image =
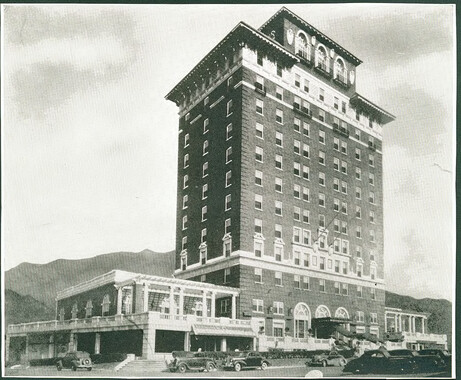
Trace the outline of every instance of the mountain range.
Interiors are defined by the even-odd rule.
[[[158,253],[146,249],[140,252],[118,252],[101,255],[86,259],[72,260],[61,259],[45,264],[39,264],[23,263],[5,272],[5,316],[6,324],[27,322],[41,320],[50,320],[55,318],[55,297],[57,292],[115,269],[124,270],[139,273],[170,277],[174,272],[174,251]],[[421,312],[430,313],[428,320],[428,327],[430,332],[441,334],[447,334],[449,343],[451,342],[452,303],[444,299],[419,299],[386,291],[386,306]]]

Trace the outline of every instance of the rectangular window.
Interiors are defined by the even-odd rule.
[[[263,172],[259,171],[260,170],[255,170],[255,184],[259,186],[263,186]]]
[[[300,155],[301,144],[300,141],[296,140],[294,140],[294,153],[298,155]]]
[[[202,209],[202,222],[207,220],[207,206],[203,206]]]
[[[325,280],[323,279],[319,279],[319,291],[321,292],[325,292]],[[325,268],[320,268],[323,269]]]
[[[206,199],[208,194],[208,184],[204,184],[202,187],[202,199]]]
[[[284,313],[284,303],[279,301],[274,301],[273,304],[274,314],[283,315]]]
[[[205,106],[209,104],[209,97],[207,96],[204,100],[204,104]]]
[[[186,209],[188,206],[188,196],[187,194],[183,196],[183,207],[181,208]]]
[[[356,246],[356,255],[359,259],[362,255],[362,248],[360,246]]]
[[[356,314],[356,318],[357,322],[364,322],[364,312],[362,311],[357,311]]]
[[[262,210],[262,205],[263,199],[262,195],[255,194],[255,209],[260,210]]]
[[[184,157],[184,163],[183,167],[186,168],[189,166],[189,154],[186,154]]]
[[[343,283],[342,286],[342,295],[347,296],[348,294],[348,285],[347,283]]]
[[[359,162],[361,159],[361,150],[357,148],[355,150],[355,157]]]
[[[257,51],[257,64],[261,66],[263,66],[263,57],[261,52],[259,51]]]
[[[187,236],[184,236],[182,239],[182,250],[185,250],[187,247]]]
[[[376,279],[376,269],[375,267],[371,267],[370,270],[370,277],[372,280]]]
[[[300,243],[301,235],[301,229],[297,227],[294,227],[293,230],[293,242],[296,243]]]
[[[339,119],[337,117],[333,117],[333,126],[334,130],[339,129]],[[338,150],[339,152],[339,145],[338,143],[338,148],[334,150]],[[337,140],[339,140],[338,138]]]
[[[325,173],[321,172],[319,172],[319,183],[321,186],[325,186]]]
[[[339,190],[340,182],[338,178],[334,178],[333,184],[333,188],[334,190],[339,192]]]
[[[207,133],[209,129],[208,130],[209,124],[209,120],[210,119],[206,118],[203,123],[203,134]]]
[[[256,161],[261,162],[263,162],[263,148],[256,146],[255,149],[255,157]]]
[[[275,157],[275,167],[278,169],[282,169],[283,163],[283,158],[282,156],[277,154]]]
[[[339,108],[339,99],[336,97],[334,97],[334,107],[337,111]]]
[[[281,87],[277,86],[276,89],[276,98],[280,100],[283,100],[283,89]]]
[[[324,101],[324,97],[325,93],[324,94],[324,89],[320,88],[319,91],[319,99],[320,101]]]
[[[340,253],[340,239],[334,239],[333,246],[334,252],[336,253]]]
[[[275,259],[277,262],[281,262],[283,250],[281,246],[280,245],[276,245],[274,251],[275,255]]]
[[[231,185],[232,175],[232,171],[228,171],[227,173],[226,171],[226,175],[225,186],[226,188],[230,186]]]
[[[300,176],[300,169],[301,167],[300,163],[296,162],[294,162],[294,175],[296,176]]]
[[[255,241],[254,244],[254,252],[256,257],[260,257],[262,256],[263,246],[262,242],[258,241]]]
[[[203,243],[207,241],[207,228],[203,228],[201,231],[201,243]]]
[[[339,171],[339,162],[340,162],[338,158],[334,157],[334,163],[333,167],[335,171]]]
[[[370,223],[373,223],[374,225],[375,221],[375,213],[374,211],[370,211],[369,214]]]
[[[229,218],[225,220],[225,234],[229,234],[231,231],[231,219]]]
[[[309,224],[309,210],[303,210],[303,223]]]
[[[294,251],[294,264],[296,265],[300,265],[300,252],[298,251]]]
[[[361,219],[361,208],[360,206],[356,206],[356,218]]]
[[[309,193],[309,189],[305,187],[303,187],[303,201],[304,201],[308,202],[310,198]]]
[[[203,178],[207,176],[208,176],[208,162],[205,162],[202,166],[202,176]]]
[[[301,209],[298,207],[294,206],[294,215],[293,217],[295,221],[300,221],[301,219]]]
[[[374,300],[376,300],[376,292],[375,288],[370,288],[371,295],[371,299]]]
[[[355,171],[356,175],[356,178],[357,180],[361,180],[361,169],[358,167],[357,166]]]
[[[334,282],[334,294],[339,295],[340,293],[340,286],[339,282]]]
[[[374,230],[370,230],[370,240],[371,242],[375,242],[375,234]]]
[[[304,228],[303,233],[303,244],[308,245],[310,245],[311,241],[311,231],[309,230],[305,230]]]
[[[232,147],[230,147],[226,149],[226,164],[231,162],[232,160]]]
[[[187,134],[185,134],[184,139],[184,148],[188,147],[189,145],[190,136],[187,132]]]
[[[359,142],[361,139],[361,131],[359,129],[355,129],[355,137]],[[359,120],[360,120],[360,116],[358,112],[356,115],[356,119]]]
[[[339,260],[335,260],[334,265],[335,263],[334,268],[334,269],[336,273],[340,273],[340,264]]]
[[[310,152],[309,145],[308,145],[304,143],[303,146],[303,157],[308,158],[310,157]]]
[[[275,201],[275,214],[279,216],[282,216],[282,202],[280,201]]]
[[[232,114],[233,106],[233,101],[231,98],[227,103],[227,116],[230,116]]]
[[[183,215],[182,224],[182,230],[186,230],[187,228],[187,215],[185,215],[184,217]]]
[[[321,270],[325,270],[325,259],[324,257],[320,257],[319,263],[319,267]]]
[[[298,199],[300,199],[300,189],[301,189],[300,185],[296,185],[295,183],[294,188],[294,197]]]
[[[369,202],[372,204],[376,203],[375,202],[375,197],[374,192],[371,192],[370,190],[369,195]]]
[[[347,262],[343,262],[343,274],[347,275],[348,273],[348,264]]]
[[[326,223],[325,222],[325,215],[321,214],[319,214],[319,227],[324,228],[325,228]]]
[[[342,105],[342,113],[344,113],[344,115],[347,111],[347,107],[345,102],[343,100]]]
[[[226,128],[226,140],[229,140],[232,136],[232,124],[228,124]]]
[[[299,119],[295,118],[294,119],[294,131],[300,133],[301,131],[301,123]]]
[[[309,282],[310,284],[309,277],[305,276],[304,276],[303,277],[302,289],[304,290],[308,290],[310,289]]]
[[[256,81],[255,86],[257,90],[264,91],[264,78],[260,77],[262,76],[257,75],[256,77]]]
[[[356,187],[356,199],[359,199],[360,201],[361,197],[361,189],[360,187]]]
[[[263,313],[264,305],[263,300],[259,299],[253,299],[253,311],[257,313]]]
[[[321,130],[319,130],[319,141],[321,144],[325,144],[325,132]]]
[[[209,144],[208,140],[205,140],[203,144],[203,155],[204,155],[208,154],[208,150]]]
[[[335,212],[339,212],[340,208],[340,203],[339,199],[335,198],[334,199],[334,210]]]
[[[282,277],[282,272],[275,272],[275,285],[278,286],[283,286]]]
[[[261,114],[259,115],[263,115],[264,104],[262,100],[258,99],[256,99],[256,113]]]
[[[300,76],[299,74],[295,74],[295,86],[299,88],[300,88],[301,82]]]
[[[378,322],[377,313],[370,313],[370,323],[375,324],[379,323]]]
[[[263,139],[264,133],[264,126],[260,123],[256,123],[256,137]]]
[[[357,286],[357,297],[361,298],[363,297],[363,293],[362,286]]]
[[[343,194],[347,194],[347,182],[343,181],[341,181],[341,191]]]
[[[187,173],[183,178],[183,189],[186,189],[188,186],[189,175],[188,177]]]
[[[262,220],[260,219],[256,219],[254,220],[255,224],[255,233],[263,234],[262,233]]]
[[[372,186],[374,186],[375,182],[375,177],[373,173],[369,173],[369,184]]]
[[[206,274],[204,274],[200,276],[200,282],[206,282]]]
[[[338,219],[334,219],[334,232],[335,232],[339,233],[340,231],[340,221]]]
[[[342,253],[346,255],[349,255],[349,241],[345,240],[342,240]],[[346,272],[343,274],[347,274],[347,267],[347,263],[345,263],[345,268]]]
[[[374,161],[375,163],[374,158],[374,156],[370,154],[369,157],[369,165],[372,167],[374,167]]]
[[[309,137],[310,133],[310,125],[307,123],[303,122],[303,132],[304,136]]]
[[[299,275],[294,275],[294,281],[293,285],[295,289],[299,289],[301,288],[301,284],[300,277]]]
[[[281,239],[282,237],[282,225],[278,224],[275,224],[275,238]]]
[[[260,268],[255,268],[254,271],[254,275],[255,283],[262,283],[262,269]]]
[[[282,124],[283,124],[283,111],[279,109],[276,109],[276,122]]]
[[[277,131],[276,134],[276,145],[280,147],[283,147],[283,135],[282,133]]]
[[[341,212],[346,215],[347,215],[347,202],[342,202],[341,208]]]
[[[283,183],[281,178],[275,178],[275,191],[281,193],[282,193]]]
[[[319,162],[321,165],[325,165],[325,152],[321,151],[319,151]]]
[[[320,109],[319,112],[319,120],[323,122],[325,121],[325,111]]]
[[[282,68],[279,63],[276,63],[276,70],[277,76],[282,77],[283,73]]]
[[[361,226],[357,226],[356,229],[356,237],[361,239]]]
[[[347,223],[346,221],[342,221],[341,224],[341,233],[347,235]]]
[[[310,84],[309,86],[309,81],[306,79],[304,79],[304,90],[305,92],[309,92]]]
[[[321,193],[319,193],[319,206],[324,207],[325,207],[325,194]]]
[[[341,144],[341,153],[347,155],[347,142],[342,141]]]
[[[334,150],[339,151],[339,140],[338,138],[334,138],[333,147]]]
[[[303,177],[305,180],[309,180],[309,175],[310,171],[308,166],[304,165],[303,166]]]

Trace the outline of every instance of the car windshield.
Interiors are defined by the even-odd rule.
[[[77,357],[80,358],[88,358],[90,357],[89,353],[85,352],[77,351],[76,354]]]

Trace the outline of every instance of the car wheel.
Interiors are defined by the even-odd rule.
[[[345,359],[341,359],[339,364],[340,364],[341,367],[344,367],[347,363]]]
[[[57,365],[57,370],[60,371],[62,370],[63,366],[62,367],[62,362],[58,362]]]
[[[206,369],[209,373],[210,372],[216,369],[215,365],[211,362],[207,362],[206,365]]]
[[[236,363],[234,366],[234,370],[237,372],[239,372],[242,368],[241,364],[240,363]]]
[[[181,373],[185,373],[187,369],[186,365],[183,363],[181,363],[178,367],[178,371]]]
[[[322,366],[325,367],[327,366],[327,361],[324,360],[322,363]]]
[[[74,365],[72,365],[72,370],[75,371],[77,370],[77,367]]]
[[[261,370],[266,370],[268,366],[266,362],[262,362],[261,366]]]

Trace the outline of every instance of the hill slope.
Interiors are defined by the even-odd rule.
[[[5,289],[5,321],[6,325],[11,324],[54,319],[55,310],[44,304],[38,301],[29,295],[23,296],[9,289]]]
[[[111,253],[85,259],[75,260],[58,260],[45,264],[36,264],[24,263],[5,272],[5,287],[21,295],[30,295],[36,300],[54,309],[56,295],[58,291],[116,269],[148,274],[170,277],[174,271],[174,252],[158,253],[147,250],[138,253],[126,252]]]

